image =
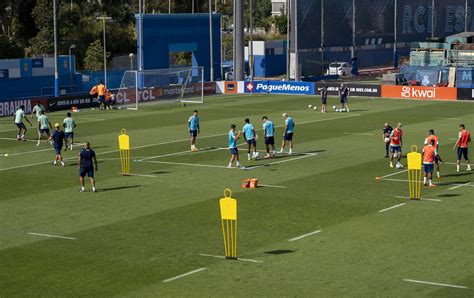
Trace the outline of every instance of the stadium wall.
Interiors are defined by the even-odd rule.
[[[321,53],[321,48],[325,48],[325,64],[339,60],[346,61],[350,60],[352,41],[352,0],[324,0],[324,14],[322,14],[321,4],[323,0],[292,0],[292,4],[298,1],[298,12],[291,11],[292,28],[290,36],[291,40],[291,51],[295,53],[295,33],[297,29],[299,61],[302,67],[303,75],[313,75],[321,72],[321,56],[316,54]],[[393,0],[357,0],[356,5],[355,29],[356,33],[356,55],[361,66],[372,66],[385,65],[393,61],[394,25],[395,8]],[[397,42],[400,55],[408,55],[410,42],[423,41],[432,35],[431,21],[432,10],[431,6],[432,0],[397,0]],[[465,0],[435,0],[435,17],[434,36],[442,38],[464,31],[464,22]],[[472,6],[474,6],[474,0],[468,0],[468,31],[474,31],[474,23],[472,19]],[[345,48],[342,53],[331,56],[330,48],[337,49],[338,47]],[[324,40],[321,40],[321,20],[324,24]],[[369,46],[378,47],[377,52],[367,47]],[[306,52],[313,53],[308,55],[304,54]]]

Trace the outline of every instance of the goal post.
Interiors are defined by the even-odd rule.
[[[116,105],[119,109],[124,108],[138,110],[140,106],[145,103],[181,102],[186,103],[203,103],[205,91],[204,72],[204,67],[188,67],[184,68],[176,68],[138,71],[125,71],[119,88],[115,93],[115,99]]]

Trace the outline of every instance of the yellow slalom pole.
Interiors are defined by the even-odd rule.
[[[120,153],[121,169],[121,174],[124,175],[130,175],[130,156],[131,158],[130,149],[130,139],[128,135],[126,134],[126,130],[122,129],[118,139]]]
[[[231,198],[231,192],[228,188],[224,192],[224,198],[221,198],[219,202],[220,206],[221,216],[221,222],[224,244],[225,257],[228,259],[237,259],[237,253],[236,255],[237,247],[237,202],[235,198]]]
[[[413,145],[411,148],[411,152],[407,154],[408,168],[409,189],[410,199],[414,199],[419,200],[421,197],[421,177],[422,155],[418,151],[417,146]]]

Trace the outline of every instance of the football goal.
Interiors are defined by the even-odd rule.
[[[115,92],[115,105],[120,108],[124,108],[138,110],[141,104],[155,102],[172,102],[195,103],[204,103],[204,67],[187,67],[185,68],[179,68],[161,69],[137,71],[126,71],[123,75],[119,89]]]

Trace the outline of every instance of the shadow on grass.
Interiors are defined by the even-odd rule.
[[[296,252],[294,250],[278,249],[280,250],[276,250],[264,252],[266,254],[275,255],[279,255],[292,253]]]
[[[172,172],[167,171],[155,171],[157,172],[152,172],[149,174],[168,174]]]
[[[460,194],[440,194],[442,195],[438,195],[438,197],[448,198],[450,197],[454,197],[461,196]]]
[[[444,177],[459,177],[472,175],[472,172],[462,172],[464,173],[459,173],[444,175]]]
[[[118,190],[129,189],[140,187],[143,185],[132,185],[130,186],[124,186],[114,187],[99,189],[96,191],[101,192],[114,191]]]

